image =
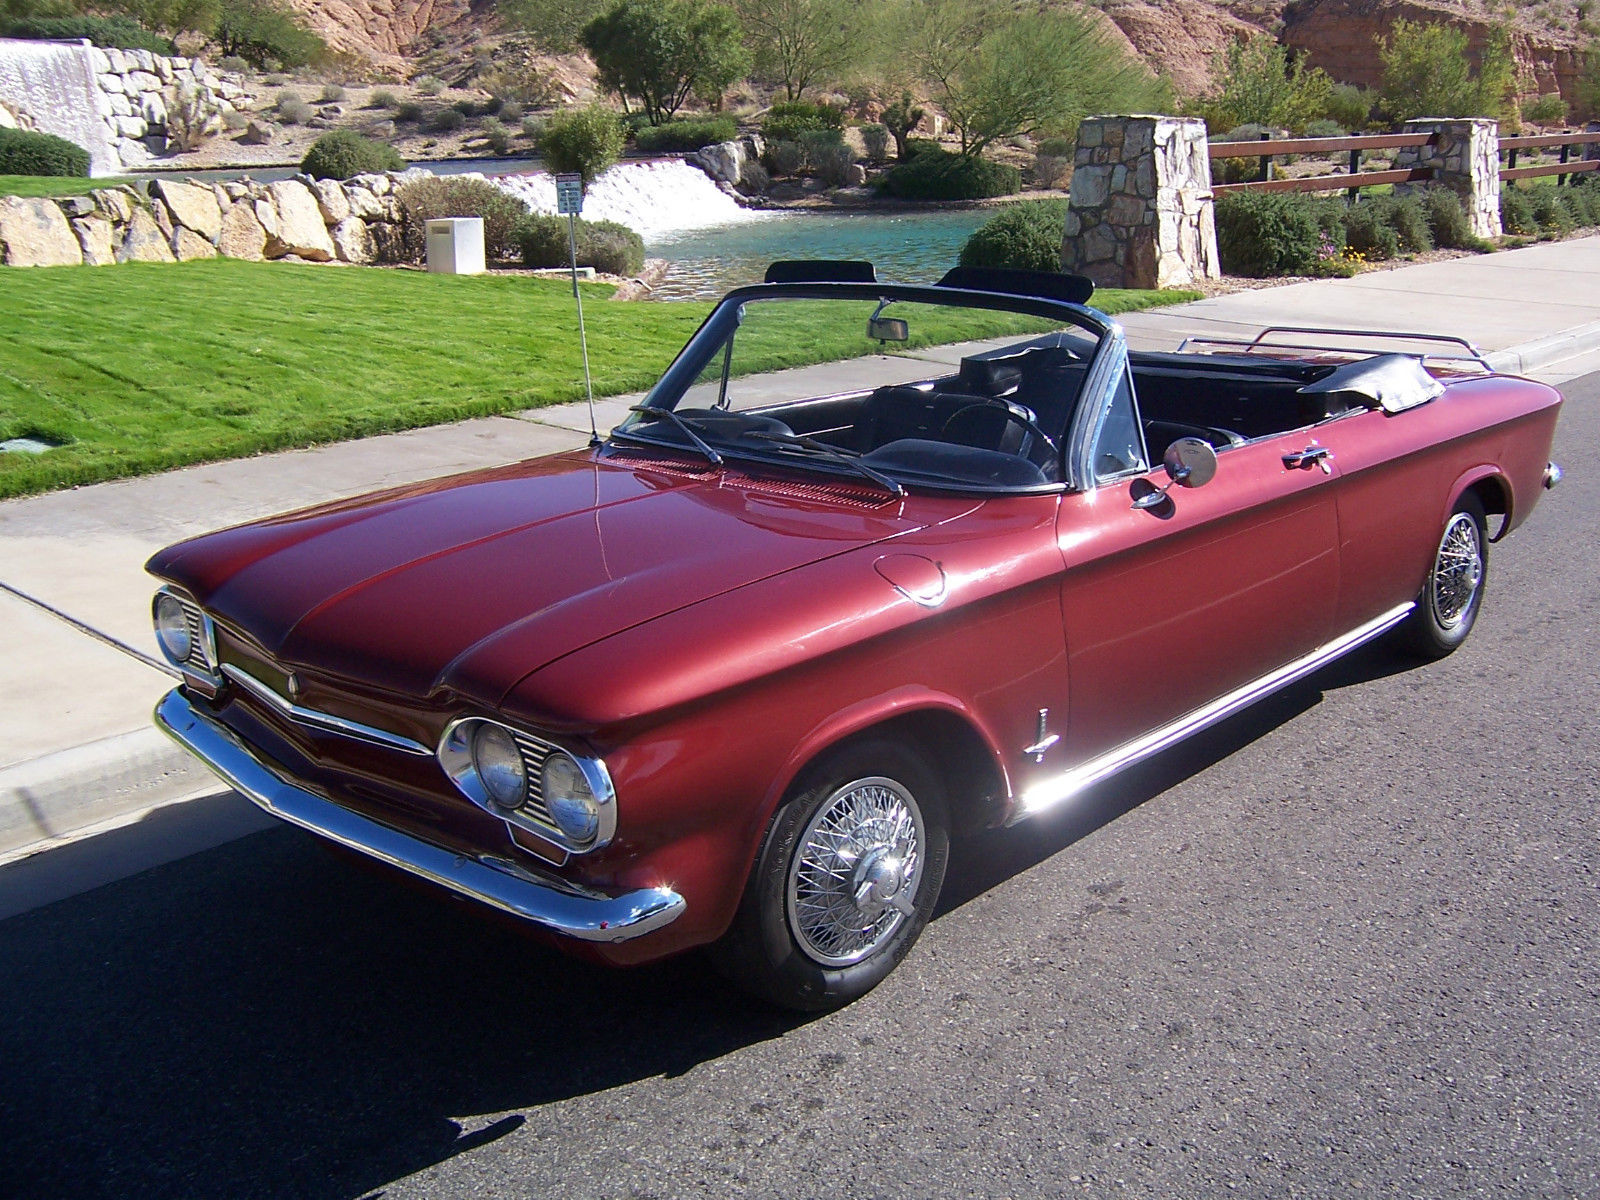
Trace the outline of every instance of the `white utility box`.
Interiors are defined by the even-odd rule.
[[[427,220],[426,225],[427,255],[427,269],[431,272],[463,275],[485,273],[484,227],[482,218],[445,218]]]

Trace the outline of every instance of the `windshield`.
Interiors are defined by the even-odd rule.
[[[1062,480],[1062,446],[1098,341],[1087,327],[1066,318],[977,303],[944,303],[892,294],[862,297],[860,288],[838,298],[774,294],[730,298],[720,306],[643,403],[613,436],[621,442],[663,445],[719,466],[728,458],[853,475],[890,491],[919,486],[1012,490],[1050,486]]]

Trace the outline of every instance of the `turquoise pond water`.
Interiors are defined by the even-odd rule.
[[[955,264],[965,240],[994,213],[982,210],[964,210],[956,212],[860,213],[787,213],[748,223],[686,233],[647,244],[647,255],[669,261],[667,276],[653,294],[660,299],[710,298],[741,284],[760,282],[770,261],[789,258],[857,259],[875,262],[879,279],[908,282],[932,282]]]

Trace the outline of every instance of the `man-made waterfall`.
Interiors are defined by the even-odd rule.
[[[101,98],[88,45],[80,43],[0,39],[0,99],[13,109],[29,115],[38,131],[53,134],[75,143],[89,152],[91,175],[117,174],[122,165],[110,142],[109,133],[99,107]]]
[[[582,217],[587,220],[613,220],[635,229],[648,243],[677,233],[763,219],[772,214],[744,208],[724,192],[701,170],[679,159],[617,164],[601,175],[586,192]],[[492,182],[529,205],[535,212],[556,213],[554,177],[545,173],[494,177]]]

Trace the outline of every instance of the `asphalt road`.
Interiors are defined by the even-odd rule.
[[[941,912],[903,967],[866,1000],[818,1020],[773,1015],[734,997],[696,957],[621,974],[572,963],[457,904],[353,867],[291,829],[262,832],[0,922],[0,1192],[8,1196],[766,1197],[1301,1196],[1594,1196],[1600,1193],[1600,889],[1596,802],[1600,556],[1595,553],[1600,374],[1572,382],[1556,450],[1568,476],[1521,531],[1493,550],[1487,603],[1469,645],[1447,661],[1417,668],[1368,649],[1098,792],[1053,822],[986,836],[958,852]]]

